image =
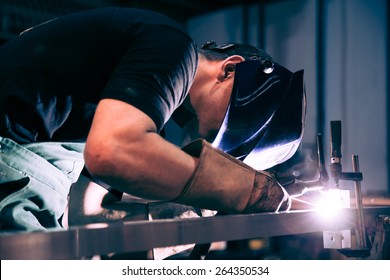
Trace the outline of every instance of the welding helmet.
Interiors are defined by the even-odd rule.
[[[262,170],[270,168],[291,158],[297,150],[302,139],[304,128],[306,112],[306,103],[303,82],[303,70],[293,73],[274,62],[272,73],[264,73],[260,60],[243,61],[236,65],[235,78],[230,102],[222,124],[212,145],[241,160],[256,169]]]
[[[213,146],[241,160],[250,166],[258,170],[264,170],[286,161],[294,155],[300,145],[303,135],[306,116],[306,99],[304,87],[303,69],[294,73],[278,64],[263,50],[259,50],[260,52],[255,55],[248,55],[243,62],[236,64],[232,92],[227,110],[221,126],[212,142]],[[229,56],[240,53],[235,51],[235,44],[226,44],[219,46],[212,42],[201,48],[207,48],[217,52],[223,53]]]

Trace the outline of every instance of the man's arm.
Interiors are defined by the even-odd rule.
[[[85,160],[86,166],[92,176],[117,189],[126,193],[148,199],[171,200],[177,198],[195,170],[197,159],[187,154],[158,135],[156,127],[151,118],[141,111],[129,104],[114,99],[103,99],[98,105],[86,144],[85,151]]]
[[[104,99],[98,105],[85,149],[85,162],[90,174],[108,185],[126,193],[146,199],[167,200],[173,200],[179,203],[202,208],[222,211],[226,213],[240,213],[269,212],[289,209],[291,202],[285,190],[270,174],[255,170],[231,156],[211,146],[211,144],[203,140],[196,141],[181,150],[158,135],[154,122],[145,114],[134,107],[123,102],[110,99]]]

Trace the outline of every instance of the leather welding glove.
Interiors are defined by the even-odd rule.
[[[183,148],[183,151],[194,157],[199,158],[199,162],[192,176],[180,195],[174,202],[202,208],[221,211],[228,214],[239,213],[250,213],[273,212],[289,210],[291,203],[290,197],[284,189],[269,172],[257,171],[244,163],[216,148],[204,140],[196,140]]]

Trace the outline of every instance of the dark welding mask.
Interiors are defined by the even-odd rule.
[[[235,78],[230,101],[224,120],[212,145],[222,150],[258,170],[264,170],[284,162],[293,156],[297,150],[302,140],[306,116],[306,102],[303,78],[303,70],[293,73],[276,63],[272,63],[272,69],[266,68],[261,60],[250,60],[236,64]]]
[[[213,146],[222,150],[258,170],[264,170],[286,161],[294,155],[302,140],[306,116],[306,99],[304,87],[303,70],[293,73],[275,62],[266,52],[260,50],[256,55],[248,54],[243,62],[236,64],[233,88],[229,104],[222,124],[214,140],[211,140]],[[235,54],[242,55],[237,49],[235,44],[225,44],[218,47],[212,40],[201,47],[231,56]],[[190,114],[184,114],[179,111],[177,115],[181,114],[182,125],[189,122]]]

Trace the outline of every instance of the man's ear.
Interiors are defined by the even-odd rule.
[[[235,67],[236,64],[241,62],[245,60],[242,56],[236,55],[234,55],[229,57],[223,61],[222,65],[218,78],[221,81],[231,78],[234,75]]]

